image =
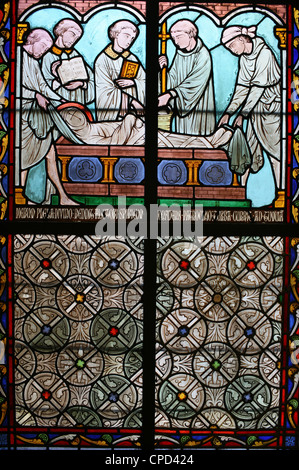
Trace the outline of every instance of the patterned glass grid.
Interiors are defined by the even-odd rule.
[[[143,290],[143,258],[142,251],[119,238],[100,240],[94,236],[16,235],[14,241],[14,269],[15,297],[14,301],[15,409],[17,426],[58,426],[62,427],[85,426],[89,428],[123,427],[132,428],[141,427],[142,379],[142,323],[143,307],[141,301]]]
[[[156,327],[156,424],[157,428],[203,430],[216,429],[223,430],[232,429],[237,430],[272,429],[278,426],[281,377],[282,293],[283,258],[284,246],[283,238],[277,237],[203,237],[201,247],[189,240],[170,240],[158,246],[158,281]]]
[[[7,224],[1,237],[0,276],[0,381],[0,445],[1,449],[55,447],[119,447],[124,445],[123,434],[135,438],[126,440],[126,446],[140,446],[137,433],[151,421],[151,403],[142,403],[142,382],[151,372],[148,358],[141,366],[143,306],[143,250],[140,246],[118,238],[100,240],[92,236],[7,235],[15,230]],[[226,447],[261,447],[298,448],[299,396],[298,382],[299,260],[298,238],[286,239],[271,237],[205,237],[200,249],[189,240],[169,241],[158,244],[158,270],[156,336],[156,441],[157,447],[172,445]],[[34,0],[4,2],[0,12],[1,52],[2,103],[0,173],[0,218],[13,223],[15,206],[24,204],[13,187],[13,175],[18,173],[14,151],[14,118],[17,67],[16,53],[21,11],[38,3]],[[272,207],[257,211],[256,222],[298,221],[297,199],[298,123],[298,92],[296,78],[298,63],[298,10],[290,5],[260,5],[260,11],[280,16],[284,21],[275,32],[284,61],[285,85],[293,91],[295,102],[289,103],[289,94],[285,95],[288,113],[287,188],[275,209],[286,207],[286,218],[271,219]],[[234,10],[242,11],[237,4],[205,4],[220,20]],[[147,9],[151,19],[151,2],[111,2],[94,2],[129,9],[129,3],[137,10]],[[85,5],[70,0],[59,2],[66,10],[80,12],[83,21],[85,8],[94,8],[94,4]],[[171,10],[180,9],[184,2],[160,2],[159,18],[167,7]],[[280,230],[292,237],[297,236],[291,225]],[[194,177],[192,164],[187,175]],[[163,430],[170,439],[162,441]],[[169,186],[163,195],[169,196]],[[91,202],[86,196],[85,205]]]

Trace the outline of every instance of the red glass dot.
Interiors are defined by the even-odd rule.
[[[247,263],[247,268],[252,271],[253,270],[256,268],[256,264],[252,261],[251,261]]]
[[[43,259],[41,262],[42,267],[45,269],[49,269],[51,266],[51,262],[47,259]]]
[[[188,269],[190,265],[190,263],[186,260],[181,260],[179,264],[180,268],[184,270],[188,270]]]
[[[51,398],[51,394],[48,390],[44,390],[42,393],[42,396],[44,400],[49,400]]]
[[[112,336],[117,336],[119,332],[119,329],[116,327],[111,327],[109,330],[109,335]]]

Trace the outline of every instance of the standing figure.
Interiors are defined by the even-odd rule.
[[[239,70],[234,93],[229,105],[220,121],[219,126],[227,123],[232,115],[237,114],[234,125],[242,127],[243,119],[247,119],[247,126],[246,137],[252,156],[251,172],[257,172],[264,165],[263,149],[267,154],[271,162],[276,181],[277,188],[280,188],[281,131],[281,96],[280,85],[281,75],[280,68],[272,51],[261,37],[256,36],[256,27],[231,26],[225,29],[222,34],[222,43],[230,52],[240,57],[239,62]]]
[[[134,108],[138,115],[142,115],[144,109],[145,97],[145,72],[143,66],[135,55],[130,52],[130,48],[137,37],[139,33],[138,27],[130,21],[126,20],[121,20],[112,24],[108,29],[108,35],[111,42],[98,56],[95,61],[94,69],[95,79],[95,91],[96,115],[98,121],[110,121],[121,120],[128,112],[130,108]]]
[[[28,170],[32,168],[45,159],[47,175],[59,193],[60,199],[60,203],[64,205],[72,205],[77,204],[70,200],[65,192],[60,180],[57,165],[54,141],[58,135],[47,109],[50,100],[55,103],[59,104],[60,98],[47,84],[40,69],[39,59],[52,47],[53,42],[51,36],[45,29],[37,29],[31,30],[23,47],[22,80],[22,98],[21,121],[21,185],[25,187],[28,177]],[[33,197],[31,202],[36,202]]]
[[[174,100],[173,109],[174,107],[175,132],[180,133],[196,135],[208,135],[214,132],[215,126],[215,108],[214,89],[212,71],[212,62],[210,54],[208,50],[198,36],[198,28],[194,22],[187,20],[179,20],[170,27],[170,35],[176,47],[176,53],[173,61],[167,73],[167,91],[159,96],[158,107],[165,107],[169,105],[172,99]],[[161,70],[169,64],[166,55],[159,56],[159,63]]]
[[[76,21],[69,19],[63,19],[57,23],[53,31],[56,39],[54,44],[50,51],[44,57],[42,63],[42,71],[45,78],[51,88],[59,95],[67,101],[76,102],[85,105],[92,102],[94,98],[94,79],[92,70],[74,46],[81,37],[83,33],[83,29]]]

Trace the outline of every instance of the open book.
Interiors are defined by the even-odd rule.
[[[135,78],[137,74],[139,67],[139,63],[133,61],[125,60],[124,60],[120,74],[119,78]]]
[[[65,85],[73,81],[88,81],[88,76],[86,68],[82,58],[80,57],[74,57],[74,58],[62,60],[61,65],[57,68],[57,72],[62,85]]]

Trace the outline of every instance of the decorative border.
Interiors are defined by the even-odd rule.
[[[285,425],[287,434],[286,439],[290,444],[299,447],[298,431],[299,427],[299,238],[295,238],[291,240],[289,270],[288,268],[289,278],[289,314],[287,319],[288,336],[285,336],[284,345],[288,353],[288,364],[285,393],[287,394],[286,415],[286,423]],[[292,429],[292,434],[288,431]]]
[[[204,432],[196,432],[169,430],[156,430],[157,434],[156,448],[182,448],[186,449],[215,448],[260,448],[299,449],[298,435],[299,419],[299,244],[299,237],[286,241],[285,279],[289,279],[289,286],[285,286],[284,306],[283,345],[285,352],[282,362],[282,410],[279,430],[266,432],[239,432],[229,431],[220,433],[216,430]],[[13,405],[13,357],[12,350],[13,338],[12,307],[13,303],[12,264],[12,236],[0,236],[0,425],[0,450],[30,448],[42,449],[55,448],[101,448],[122,447],[140,448],[141,431],[136,430],[132,436],[132,430],[98,429],[94,430],[74,429],[70,435],[65,429],[29,428],[14,428]],[[9,20],[11,16],[15,24],[15,11],[11,11],[11,3],[7,2],[0,6],[0,91],[2,119],[0,117],[0,221],[13,220],[13,204],[7,204],[13,201],[13,145],[7,142],[13,142],[14,118],[13,100],[14,68],[14,36]],[[292,157],[287,164],[293,168],[292,180],[288,185],[288,197],[287,202],[289,213],[288,221],[299,224],[299,199],[296,195],[299,187],[299,135],[294,135],[298,124],[299,90],[294,104],[289,100],[288,107],[289,118],[288,153]],[[288,83],[292,83],[295,70],[295,62],[298,57],[299,35],[299,10],[289,7],[288,49],[289,67]],[[11,50],[10,63],[7,61]],[[8,123],[8,112],[10,108],[10,117]],[[8,79],[9,75],[11,79],[9,86]]]
[[[294,7],[293,12],[294,17],[293,20],[293,37],[291,37],[289,41],[291,50],[289,52],[293,60],[292,64],[291,89],[292,94],[290,115],[292,118],[292,124],[294,133],[292,143],[292,152],[293,168],[292,175],[293,181],[292,204],[292,208],[293,222],[299,223],[299,9]]]
[[[7,364],[8,342],[8,326],[7,322],[8,318],[8,287],[10,280],[8,277],[7,260],[8,262],[7,250],[8,246],[6,237],[0,234],[0,312],[1,316],[0,327],[0,449],[7,446],[9,420],[8,413],[8,369]]]
[[[132,430],[116,429],[83,429],[77,428],[67,429],[31,428],[24,430],[24,428],[16,428],[15,433],[14,442],[11,447],[19,450],[31,448],[35,448],[38,450],[49,450],[73,448],[83,449],[105,449],[118,448],[141,449],[140,437],[141,431],[137,430],[132,435]]]
[[[10,94],[10,80],[11,80],[9,59],[10,55],[11,32],[10,27],[10,2],[4,2],[0,8],[0,220],[6,220],[8,197],[8,150],[9,138],[11,139],[10,131],[8,129],[8,114],[11,101]]]

